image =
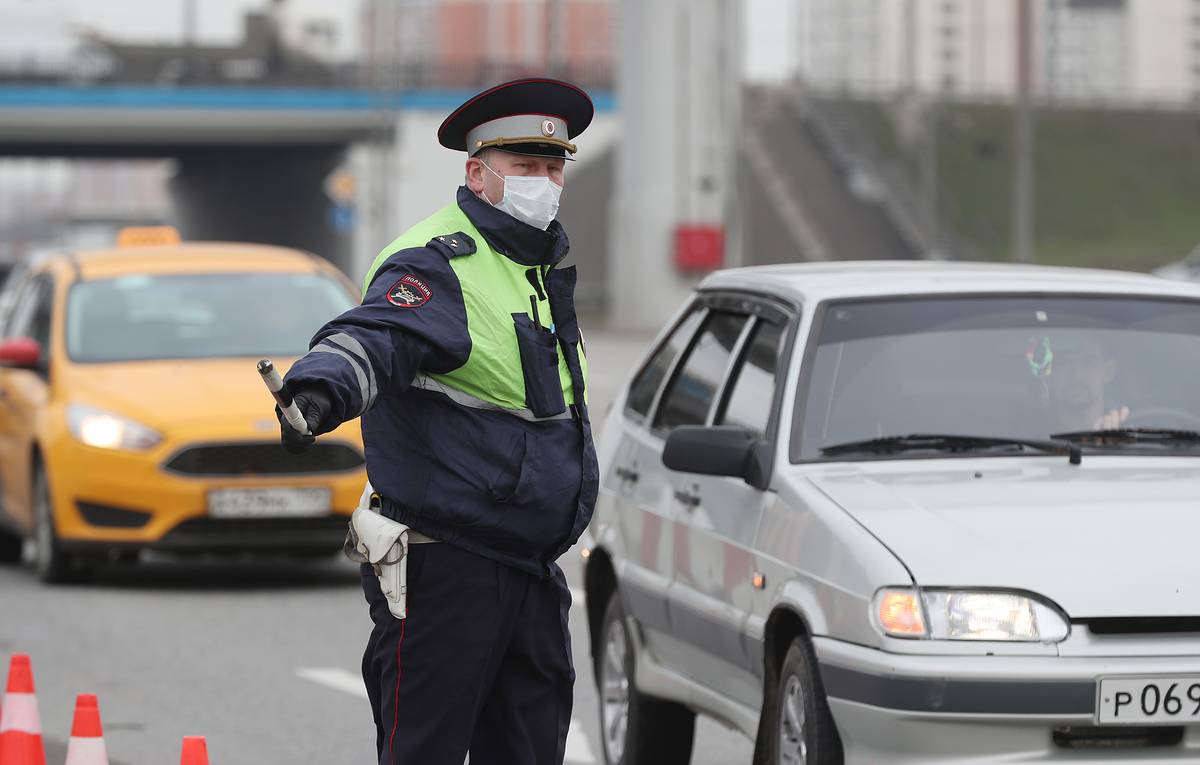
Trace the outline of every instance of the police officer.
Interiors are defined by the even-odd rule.
[[[361,416],[368,474],[383,516],[409,526],[416,542],[408,547],[407,614],[402,620],[390,613],[371,567],[363,565],[363,586],[375,626],[361,664],[377,728],[378,762],[390,765],[461,765],[469,749],[471,764],[538,765],[563,762],[574,676],[567,622],[571,596],[556,560],[575,542],[591,518],[597,490],[597,466],[585,398],[586,361],[573,303],[576,270],[558,266],[568,253],[568,238],[556,218],[565,162],[577,151],[572,141],[592,120],[593,104],[582,90],[566,82],[526,78],[497,86],[470,99],[445,119],[437,134],[443,147],[467,152],[466,181],[455,201],[414,226],[382,251],[365,277],[362,304],[324,325],[285,378],[314,435]],[[313,442],[281,421],[284,445],[296,452]]]

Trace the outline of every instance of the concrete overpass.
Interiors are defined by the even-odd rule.
[[[305,248],[330,259],[356,278],[373,254],[399,230],[442,205],[426,199],[430,185],[454,187],[455,173],[461,173],[461,158],[437,147],[433,129],[443,116],[471,96],[475,90],[433,89],[386,92],[350,88],[208,87],[126,85],[0,84],[0,156],[99,158],[174,158],[178,166],[169,187],[179,226],[185,238],[253,241]],[[356,155],[360,207],[370,206],[376,217],[387,204],[406,209],[396,221],[396,209],[381,215],[388,231],[362,231],[364,214],[354,223],[368,241],[354,244],[354,230],[332,217],[333,207],[322,186],[331,171],[343,164],[350,148],[367,144],[390,145],[402,132],[410,144],[397,160],[385,154]],[[610,91],[593,92],[598,113],[611,115],[615,103]],[[582,143],[592,143],[606,119],[600,117]],[[607,187],[590,196],[606,204]],[[392,184],[391,193],[383,194],[380,179]]]
[[[438,91],[403,95],[351,89],[32,85],[0,85],[0,156],[34,156],[88,158],[174,158],[179,163],[170,187],[182,232],[187,238],[259,241],[299,247],[322,254],[343,266],[349,265],[352,232],[332,219],[331,204],[322,187],[326,176],[343,162],[348,146],[362,142],[392,140],[396,110],[433,102],[456,104],[467,94]]]

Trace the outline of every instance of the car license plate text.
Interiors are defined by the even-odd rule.
[[[1200,675],[1170,677],[1125,677],[1101,678],[1099,683],[1096,718],[1098,724],[1108,725],[1131,724],[1200,724]]]
[[[331,490],[327,488],[267,488],[263,489],[224,489],[209,491],[208,496],[208,513],[213,518],[309,517],[324,515],[330,513]]]

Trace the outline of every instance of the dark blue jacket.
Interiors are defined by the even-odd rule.
[[[557,221],[545,232],[517,220],[460,188],[452,218],[464,212],[469,231],[440,231],[421,246],[405,246],[381,256],[367,286],[362,304],[329,322],[314,336],[309,351],[285,376],[292,391],[321,385],[332,398],[334,413],[317,430],[326,433],[344,421],[361,415],[369,480],[383,499],[384,514],[434,538],[538,575],[575,542],[591,518],[597,493],[598,471],[585,397],[580,337],[574,305],[575,268],[555,268],[567,254],[568,239]],[[512,295],[497,296],[494,315],[481,315],[477,300],[472,302],[473,321],[488,324],[494,342],[496,327],[504,327],[504,359],[520,357],[531,412],[505,409],[431,381],[428,375],[444,375],[485,360],[471,357],[474,343],[463,289],[479,295],[494,285],[464,284],[452,261],[459,257],[507,259],[494,265],[516,270],[526,290],[515,298],[530,312],[528,297],[544,300],[550,311],[536,322],[512,309]],[[528,351],[547,352],[568,371],[574,402],[567,408],[558,392],[558,414],[534,387],[543,374],[559,379],[559,365],[547,373]],[[409,230],[425,236],[428,221]],[[540,346],[519,347],[526,339]]]

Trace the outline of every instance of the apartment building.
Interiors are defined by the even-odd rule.
[[[793,8],[794,74],[815,87],[865,93],[892,94],[910,89],[968,96],[1007,97],[1016,87],[1019,0],[797,0]],[[1041,98],[1094,102],[1135,103],[1163,103],[1200,102],[1200,0],[1030,0],[1034,85]]]
[[[553,72],[589,87],[611,87],[616,29],[615,17],[619,4],[616,0],[363,0],[362,11],[363,60],[392,66],[404,85],[422,87],[470,87],[532,72]]]

